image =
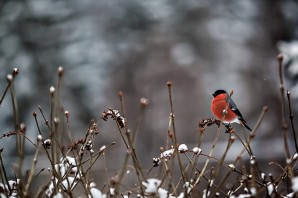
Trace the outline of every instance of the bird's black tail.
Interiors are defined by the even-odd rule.
[[[252,129],[247,125],[245,120],[241,120],[241,122],[243,125],[244,126],[250,131],[252,131]]]

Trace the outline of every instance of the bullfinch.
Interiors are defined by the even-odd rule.
[[[246,124],[246,122],[243,117],[236,105],[227,92],[223,90],[218,90],[213,93],[213,97],[211,105],[211,109],[216,118],[222,121],[225,126],[230,126],[231,123],[236,123],[244,125],[249,131],[252,131],[250,127]],[[227,110],[225,115],[225,117],[223,112],[226,108]]]

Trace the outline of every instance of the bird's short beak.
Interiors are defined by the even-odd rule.
[[[212,96],[215,97],[215,94],[213,92]]]

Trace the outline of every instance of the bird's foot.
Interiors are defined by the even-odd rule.
[[[232,133],[233,131],[233,129],[230,123],[227,124],[223,123],[223,124],[226,128],[225,134],[226,133]]]

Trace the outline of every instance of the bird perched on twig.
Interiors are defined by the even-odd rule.
[[[227,92],[223,90],[218,90],[213,93],[213,97],[211,105],[211,109],[216,118],[223,122],[223,123],[227,128],[230,127],[231,122],[232,123],[236,123],[241,124],[246,127],[249,131],[253,131],[252,130],[247,124],[235,103]]]

